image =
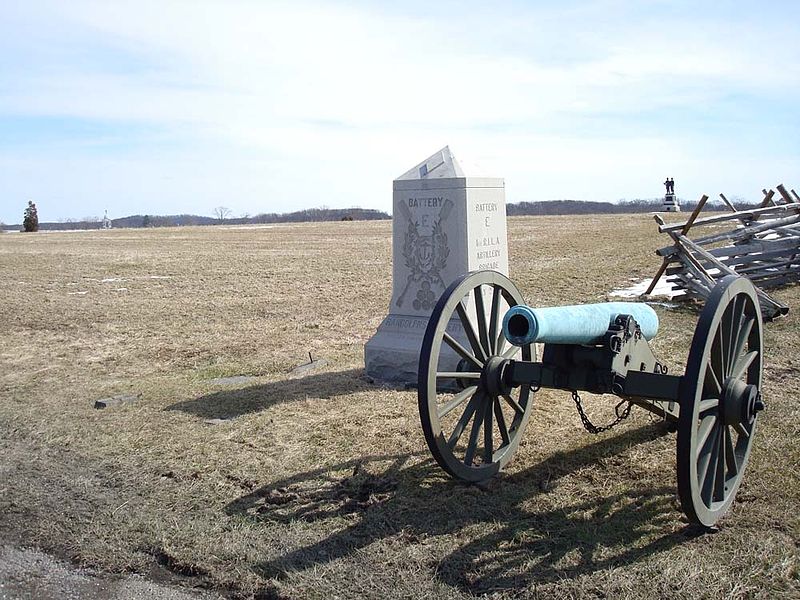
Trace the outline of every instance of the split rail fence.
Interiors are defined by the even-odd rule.
[[[709,197],[704,195],[687,221],[681,224],[666,224],[659,215],[655,215],[661,233],[667,233],[674,243],[656,251],[664,261],[644,295],[649,295],[664,274],[673,291],[680,291],[677,297],[707,299],[717,280],[730,274],[745,276],[755,284],[759,297],[763,316],[767,321],[786,314],[790,308],[768,295],[765,290],[800,281],[800,196],[792,189],[790,194],[783,185],[777,185],[778,199],[773,190],[763,190],[764,198],[759,207],[740,211],[721,193],[720,198],[732,212],[702,218],[698,218]],[[713,228],[712,232],[690,240],[689,231],[699,227]]]

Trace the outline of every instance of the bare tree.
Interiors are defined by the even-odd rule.
[[[232,210],[226,207],[221,206],[214,208],[213,212],[215,216],[221,224],[228,217],[232,214]]]

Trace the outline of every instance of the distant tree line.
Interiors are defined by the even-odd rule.
[[[321,208],[313,208],[285,214],[269,213],[262,213],[248,219],[248,222],[263,224],[270,223],[320,221],[333,221],[350,220],[355,221],[391,219],[390,215],[384,212],[372,209],[353,208],[345,209],[333,209],[325,207]],[[237,219],[227,219],[228,223],[237,221]]]
[[[231,211],[223,207],[217,207],[214,217],[186,214],[161,216],[157,215],[134,215],[110,220],[114,228],[134,228],[213,225],[222,223],[229,224],[250,224],[283,223],[316,221],[369,220],[391,219],[390,215],[379,210],[357,208],[333,209],[327,207],[307,209],[290,213],[263,213],[255,216],[229,217]],[[95,217],[85,217],[81,219],[64,219],[57,222],[38,222],[39,229],[60,231],[90,229],[101,229],[103,225],[102,219]],[[9,227],[19,229],[19,225]]]
[[[543,215],[603,214],[625,214],[655,212],[660,212],[663,207],[663,198],[651,199],[622,200],[617,203],[571,200],[558,200],[512,203],[506,206],[508,216]],[[708,211],[725,211],[730,209],[720,201],[708,201],[703,210]],[[691,212],[697,205],[697,201],[679,201],[681,208],[684,212]],[[738,210],[745,210],[755,205],[738,199],[731,202]]]

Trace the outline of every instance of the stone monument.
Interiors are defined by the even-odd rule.
[[[500,178],[478,177],[465,173],[449,149],[445,147],[395,180],[393,184],[393,292],[388,313],[376,333],[365,345],[365,368],[369,377],[399,385],[416,383],[419,352],[427,323],[433,308],[446,287],[459,276],[473,270],[492,269],[508,275],[508,259],[504,181]]]

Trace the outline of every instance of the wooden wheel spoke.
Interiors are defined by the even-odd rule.
[[[719,407],[719,398],[709,398],[700,401],[698,409],[698,414],[701,414],[707,411]]]
[[[488,335],[490,346],[489,350],[493,355],[499,351],[498,344],[498,327],[500,315],[501,301],[500,303],[502,288],[495,286],[493,288],[492,300],[490,310],[490,317]]]
[[[710,455],[715,446],[718,442],[718,438],[720,423],[714,416],[714,422],[710,430],[705,435],[703,446],[697,445],[698,451],[698,455],[702,457]]]
[[[524,410],[514,398],[507,394],[503,394],[502,397],[515,411],[517,414],[522,415],[524,414]]]
[[[510,438],[504,415],[500,404],[499,399],[495,398],[493,402],[495,417],[502,441],[502,445],[504,446],[510,443]]]
[[[454,338],[449,333],[445,332],[443,334],[443,340],[460,356],[471,363],[481,370],[484,366],[484,362],[478,359],[475,355],[471,353],[465,348]]]
[[[481,393],[473,395],[464,412],[456,424],[447,442],[448,446],[452,450],[455,446],[463,433],[467,425],[475,413],[480,404],[481,398]]]
[[[481,373],[477,372],[467,371],[458,371],[454,372],[436,372],[436,378],[439,379],[443,378],[458,379],[480,379]]]
[[[739,470],[731,433],[727,426],[722,427],[725,440],[725,451],[727,469],[730,476],[734,476],[738,474]]]
[[[726,464],[726,445],[724,441],[724,431],[725,427],[720,428],[718,448],[718,455],[716,461],[716,471],[713,488],[712,500],[720,501],[724,499],[724,488],[726,480],[725,474]]]
[[[718,469],[718,465],[720,445],[720,431],[715,428],[713,437],[710,441],[710,449],[702,458],[702,468],[698,470],[700,483],[702,488],[700,494],[706,505],[710,506],[713,500],[713,495]]]
[[[504,359],[510,359],[520,352],[521,348],[517,346],[512,345],[510,348],[501,355]]]
[[[476,411],[472,426],[464,459],[464,464],[468,466],[472,464],[477,447],[478,436],[484,419],[484,415],[488,403],[484,402],[484,398],[481,396],[481,401]]]
[[[734,379],[738,379],[742,376],[752,363],[758,355],[760,353],[756,350],[753,350],[744,355],[735,365],[732,371],[731,375]]]
[[[714,429],[717,422],[717,417],[713,414],[707,416],[701,421],[697,436],[697,447],[702,448],[704,447],[709,435]]]
[[[501,327],[500,330],[496,338],[495,347],[494,351],[495,355],[502,355],[506,344],[506,339]]]
[[[461,301],[456,306],[456,310],[468,340],[475,354],[480,360],[484,361],[488,358],[481,345],[478,337],[475,332],[472,324]]]
[[[475,298],[476,320],[478,327],[479,340],[486,356],[490,356],[492,352],[488,334],[486,313],[482,287],[479,285],[473,289],[473,294]]]
[[[735,345],[738,338],[738,329],[740,313],[737,308],[743,299],[737,296],[730,305],[723,317],[723,326],[728,325],[725,331],[726,337],[726,363],[730,372],[735,362]]]
[[[743,423],[739,422],[733,425],[734,430],[741,436],[745,438],[750,438],[750,432],[746,428]]]
[[[719,325],[719,329],[721,342],[721,350],[724,362],[725,369],[724,373],[723,380],[728,376],[733,365],[733,329],[733,323],[735,307],[739,299],[735,298],[727,307],[723,314]]]
[[[468,399],[471,398],[478,388],[473,385],[460,392],[438,410],[438,415],[440,419],[444,417]]]
[[[725,356],[723,348],[721,329],[718,329],[712,346],[709,362],[709,367],[713,369],[719,381],[724,381],[727,373],[727,365],[725,360]]]
[[[741,297],[739,304],[739,308],[737,312],[738,317],[735,332],[734,348],[737,349],[738,347],[738,342],[740,338],[746,322],[748,319],[747,315],[745,311],[746,303],[746,297]]]
[[[494,399],[492,398],[487,398],[484,414],[484,461],[487,465],[492,462],[493,452],[493,435],[492,422]]]
[[[703,383],[703,396],[720,397],[722,390],[722,385],[712,367],[710,363],[707,363],[706,368],[706,376]],[[708,390],[708,394],[704,393]]]
[[[736,343],[736,352],[735,356],[738,358],[743,352],[746,344],[749,338],[755,323],[755,318],[749,318],[745,323],[739,332],[739,336]]]

